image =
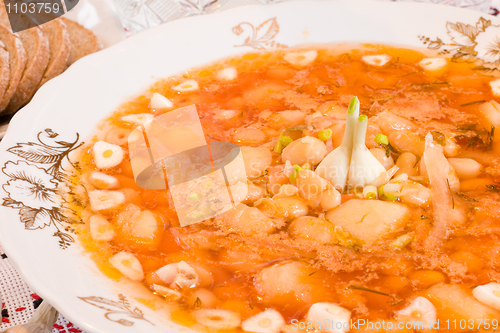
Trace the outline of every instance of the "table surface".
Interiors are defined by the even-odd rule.
[[[2,322],[0,325],[0,330],[4,330],[15,325],[24,324],[32,315],[34,311],[43,300],[35,293],[28,286],[22,279],[17,271],[10,262],[8,256],[0,249],[0,293],[2,300],[2,310],[1,314]],[[83,331],[64,318],[64,316],[60,315],[57,321],[54,325],[53,333],[79,333]],[[500,12],[500,0],[493,0],[490,15],[498,15]],[[256,1],[273,2],[273,0],[258,0]],[[129,28],[127,31],[128,35],[133,34]],[[0,125],[0,132],[3,130]],[[119,2],[124,0],[115,0]],[[392,0],[383,0],[387,2]],[[165,1],[173,1],[171,0],[162,0]],[[101,0],[104,1],[111,1],[109,0]]]

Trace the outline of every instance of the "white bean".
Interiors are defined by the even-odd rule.
[[[417,166],[418,158],[414,154],[409,152],[406,152],[401,154],[398,158],[396,162],[396,164],[399,168],[399,169],[395,175],[395,177],[396,177],[402,174],[406,174],[409,176],[415,176],[417,173]]]
[[[481,164],[472,159],[468,158],[449,158],[448,160],[451,165],[455,170],[457,174],[460,179],[469,179],[478,177],[481,173]]]
[[[387,156],[386,152],[384,149],[380,148],[373,148],[369,150],[372,154],[384,167],[387,170],[394,166],[394,161],[391,155]]]
[[[340,205],[341,201],[341,194],[337,190],[333,188],[334,189],[328,189],[321,194],[321,197],[320,202],[321,206],[324,210],[328,210],[336,207]]]
[[[282,155],[282,162],[290,161],[292,165],[296,164],[300,166],[306,163],[310,163],[312,165],[317,165],[322,161],[326,154],[326,145],[320,140],[314,137],[307,136],[300,139],[296,140],[291,143],[283,150]]]

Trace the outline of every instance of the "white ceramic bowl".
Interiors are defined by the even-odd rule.
[[[141,291],[106,278],[65,230],[59,214],[56,192],[59,162],[65,163],[65,154],[90,135],[96,123],[110,113],[121,103],[141,92],[158,79],[228,56],[249,51],[314,43],[371,42],[437,48],[456,58],[483,58],[492,69],[498,61],[500,53],[489,52],[500,34],[500,19],[462,9],[416,3],[339,0],[335,1],[290,2],[269,6],[242,7],[218,14],[191,18],[175,21],[139,34],[103,51],[80,60],[65,72],[42,87],[30,104],[15,116],[4,139],[0,142],[0,178],[2,203],[0,225],[0,243],[30,286],[72,321],[85,330],[96,332],[178,332],[187,330],[167,321],[165,309],[159,308],[155,311],[136,301]]]

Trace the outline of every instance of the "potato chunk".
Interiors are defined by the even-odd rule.
[[[153,213],[147,210],[142,211],[139,207],[133,204],[128,204],[117,216],[115,220],[117,239],[124,244],[136,250],[147,250],[156,249],[159,245],[161,241],[161,235],[163,228],[163,226],[159,218]]]
[[[225,212],[218,217],[218,220],[224,225],[231,228],[236,232],[247,235],[268,233],[272,233],[276,228],[276,222],[271,219],[258,209],[254,207],[249,207],[243,204],[238,204],[232,209]]]
[[[355,237],[369,244],[384,238],[395,231],[404,227],[408,221],[409,217],[409,209],[405,206],[401,204],[376,200],[356,200],[351,200],[328,212],[326,218],[335,225],[339,225],[350,233]]]
[[[282,301],[294,302],[293,301],[311,302],[313,298],[312,291],[312,287],[308,282],[310,279],[309,275],[315,270],[304,262],[298,261],[285,261],[263,269],[257,276],[255,280],[255,285],[258,292],[266,302],[276,303]]]
[[[442,321],[455,319],[458,321],[464,319],[482,319],[485,324],[488,320],[491,325],[491,319],[500,319],[500,312],[489,307],[479,302],[472,296],[471,291],[463,288],[458,285],[442,284],[438,284],[426,291],[425,296],[435,304],[437,310],[438,318]],[[475,329],[479,328],[479,321],[475,321]]]

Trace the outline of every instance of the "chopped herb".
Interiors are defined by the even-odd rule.
[[[215,138],[214,138],[208,134],[206,135],[211,139],[217,141],[221,141],[219,140]]]
[[[349,288],[351,289],[364,291],[373,293],[389,297],[393,298],[392,296],[386,293],[380,292],[376,290],[374,290],[367,288],[358,286],[350,285]]]
[[[317,272],[315,271],[309,274],[309,276],[311,276],[315,274]]]
[[[462,107],[464,107],[480,103],[483,103],[487,101],[485,100],[480,100],[472,102],[471,102],[459,105]]]
[[[431,133],[433,137],[433,140],[437,142],[439,145],[444,146],[446,145],[446,139],[445,135],[440,132],[436,131],[432,131]]]
[[[371,102],[388,101],[395,98],[397,96],[393,95],[389,95],[391,96],[388,96],[380,98],[371,99],[370,102]]]
[[[476,148],[486,151],[493,149],[493,140],[495,131],[495,127],[491,125],[491,130],[489,131],[485,129],[476,129],[477,124],[473,124],[469,125],[463,125],[457,129],[469,132],[473,132],[472,135],[460,135],[455,137],[455,138],[459,144],[466,145],[466,151],[471,147],[473,151]]]
[[[457,192],[456,193],[457,195],[462,198],[468,201],[473,202],[479,202],[479,201],[463,193]]]
[[[340,54],[339,59],[343,61],[347,59],[347,60],[351,60],[351,57],[349,53],[345,53],[341,55]]]
[[[419,157],[417,157],[417,159],[414,165],[413,166],[414,169],[420,161],[421,158]]]
[[[400,301],[396,302],[392,304],[391,305],[391,306],[395,306],[400,304],[406,300],[407,299],[403,299]]]
[[[197,308],[201,307],[202,303],[200,298],[198,297],[197,297],[194,303],[194,307]]]
[[[389,143],[387,144],[379,143],[379,146],[383,149],[385,150],[386,156],[387,157],[389,157],[391,152],[395,153],[396,154],[398,153],[396,149]]]
[[[421,219],[428,219],[428,217],[422,214],[421,217]]]
[[[448,82],[440,82],[434,81],[436,82],[419,83],[414,83],[410,85],[417,86],[428,86],[441,85],[445,85],[450,83]]]
[[[452,193],[448,178],[446,179],[448,188],[451,196],[452,202],[452,209],[455,209],[455,205],[453,193]]]
[[[267,176],[269,172],[268,170],[265,170],[264,174],[263,174],[259,176],[254,178],[255,179],[257,179]]]
[[[463,131],[475,131],[478,125],[479,124],[476,123],[472,124],[464,124],[457,127],[458,130]]]
[[[500,185],[496,185],[492,184],[490,185],[486,185],[486,188],[487,186],[489,192],[498,192],[496,193],[500,192]]]

